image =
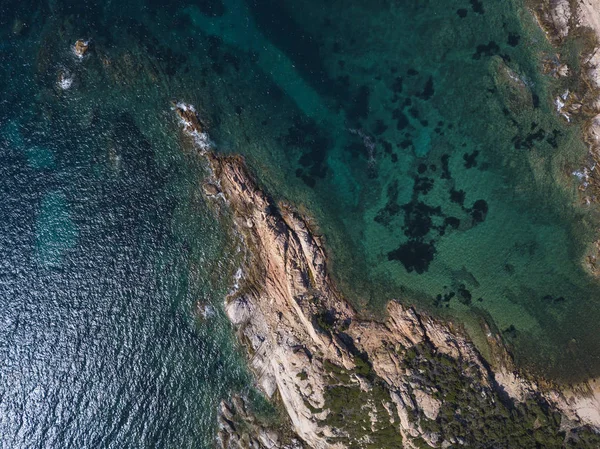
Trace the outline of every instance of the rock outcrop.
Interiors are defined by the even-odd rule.
[[[73,46],[73,51],[77,57],[82,58],[86,55],[89,49],[89,41],[87,41],[82,39],[78,39]]]
[[[242,397],[238,396],[234,396],[229,403],[224,401],[220,404],[219,413],[219,430],[217,438],[219,445],[224,448],[237,449],[304,449],[304,445],[298,439],[283,432],[279,429],[273,429],[256,419],[247,409],[246,403]]]
[[[557,54],[548,59],[544,65],[545,71],[556,76],[578,78],[573,84],[578,86],[577,91],[566,91],[555,94],[556,111],[568,121],[575,119],[583,125],[584,137],[589,149],[590,158],[587,165],[572,173],[581,179],[582,202],[589,204],[600,200],[600,174],[597,169],[600,158],[600,0],[588,0],[576,2],[565,0],[535,0],[532,10],[548,39],[557,49]],[[579,40],[582,49],[579,58],[580,67],[574,70],[561,62],[562,44],[569,38]],[[597,251],[593,250],[592,258],[598,257]]]
[[[386,319],[381,322],[362,318],[336,288],[327,271],[327,258],[322,243],[305,220],[289,204],[277,204],[259,188],[240,156],[223,156],[202,148],[201,152],[209,163],[211,176],[208,182],[215,207],[228,211],[246,250],[246,263],[239,289],[226,300],[225,310],[248,354],[249,364],[256,377],[257,384],[267,397],[281,405],[289,420],[285,429],[297,437],[278,437],[265,427],[253,424],[254,432],[248,433],[248,422],[255,422],[241,406],[221,405],[219,445],[224,448],[287,448],[304,446],[317,449],[448,447],[482,437],[487,427],[473,423],[472,435],[459,429],[464,423],[454,429],[439,424],[456,418],[468,408],[468,414],[486,413],[489,408],[510,415],[504,403],[524,403],[535,397],[535,405],[519,405],[523,417],[536,415],[540,402],[545,407],[567,406],[570,400],[557,391],[542,397],[536,384],[519,377],[499,337],[489,335],[499,371],[497,376],[459,327],[436,319],[396,301],[388,302]],[[174,106],[190,136],[203,129],[192,124],[200,123],[193,108]],[[575,428],[586,417],[569,409]],[[517,430],[523,425],[517,419],[505,418]],[[511,428],[506,441],[513,443],[517,431]],[[243,425],[236,424],[235,416],[242,418]],[[526,428],[523,434],[526,439],[530,429]]]
[[[203,152],[207,151],[210,148],[211,144],[210,140],[204,131],[204,127],[194,106],[186,103],[173,101],[172,106],[173,110],[175,111],[184,130],[187,134],[193,138],[195,143],[199,149]]]
[[[67,90],[71,88],[73,84],[73,77],[65,70],[63,70],[59,72],[57,82],[57,86],[62,90]]]

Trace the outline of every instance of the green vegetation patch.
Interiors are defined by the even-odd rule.
[[[422,412],[416,411],[422,428],[425,432],[435,433],[441,436],[440,441],[461,442],[460,447],[465,448],[524,449],[583,448],[596,449],[600,447],[600,436],[585,428],[568,434],[560,428],[561,416],[558,412],[552,411],[542,398],[536,397],[522,403],[515,403],[499,391],[484,387],[475,367],[465,362],[457,360],[436,352],[430,344],[420,344],[409,351],[404,362],[411,371],[418,374],[413,380],[425,391],[433,391],[433,397],[440,400],[442,404],[437,418],[433,420],[426,418]]]
[[[344,436],[332,438],[330,442],[342,441],[351,449],[359,449],[402,448],[402,440],[398,427],[397,416],[394,423],[390,423],[390,416],[383,404],[388,403],[393,407],[387,388],[380,379],[374,377],[370,363],[357,355],[355,359],[356,369],[349,371],[327,361],[323,362],[325,369],[329,375],[329,383],[325,392],[325,408],[330,411],[324,423]],[[358,383],[353,379],[353,375],[359,376],[372,387],[368,391],[363,391]],[[372,425],[371,414],[375,416],[376,422]],[[372,383],[367,379],[375,379]]]

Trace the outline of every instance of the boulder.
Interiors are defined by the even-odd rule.
[[[89,49],[89,41],[81,39],[78,39],[75,43],[73,47],[73,50],[76,56],[80,57],[78,58],[83,58],[88,51]]]

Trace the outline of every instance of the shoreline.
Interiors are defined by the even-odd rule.
[[[402,364],[410,345],[416,347],[424,341],[431,345],[435,354],[443,354],[455,360],[468,360],[477,368],[474,377],[483,389],[500,391],[517,404],[535,400],[561,413],[568,429],[577,429],[588,425],[600,430],[600,380],[592,378],[576,384],[560,385],[518,370],[500,337],[487,333],[492,360],[486,360],[470,341],[465,332],[453,323],[443,322],[391,300],[386,308],[387,316],[384,322],[364,320],[334,287],[327,271],[327,258],[322,246],[307,226],[307,221],[286,204],[275,204],[260,190],[239,156],[220,157],[204,147],[202,151],[211,166],[212,178],[204,192],[209,196],[226,198],[237,229],[251,248],[248,255],[252,263],[239,293],[227,300],[226,310],[248,355],[259,386],[269,399],[280,404],[290,420],[284,444],[281,432],[254,425],[254,436],[239,430],[257,422],[245,409],[242,399],[237,398],[233,405],[221,404],[220,422],[220,447],[245,447],[249,438],[259,447],[303,447],[303,443],[316,448],[341,448],[368,436],[355,437],[331,425],[327,394],[332,377],[348,376],[356,382],[371,408],[369,415],[372,435],[382,414],[367,396],[381,380],[390,400],[383,407],[406,447],[418,447],[421,440],[432,448],[445,444],[419,420],[410,419],[415,410],[424,420],[437,416],[443,403],[429,390],[411,387],[411,376],[419,376]],[[573,117],[581,124],[591,161],[580,170],[582,202],[588,204],[600,202],[600,173],[595,169],[600,159],[600,0],[590,0],[576,4],[561,0],[557,2],[540,4],[530,9],[558,53],[551,69],[556,77],[571,76],[572,69],[561,62],[561,46],[568,38],[584,39],[587,48],[580,56],[581,68],[577,75],[583,88],[557,97],[557,110],[569,123]],[[184,116],[176,109],[184,123],[184,130],[196,140],[204,130],[196,115]],[[592,274],[599,275],[600,239],[582,262]],[[287,346],[271,341],[268,350],[263,343],[275,335],[280,340],[293,340],[296,344]],[[393,355],[385,346],[395,339],[396,344]],[[282,332],[280,321],[285,315],[288,329]],[[308,364],[312,367],[309,374],[297,368]],[[397,357],[397,346],[406,349],[403,356]],[[313,302],[308,305],[304,296],[313,295]],[[263,309],[266,297],[272,310]],[[285,259],[274,262],[283,253]]]
[[[561,54],[566,40],[577,40],[583,42],[584,48],[579,57],[580,68],[578,73],[573,74],[583,85],[579,92],[565,93],[563,106],[558,108],[568,121],[574,116],[582,125],[582,137],[588,149],[589,161],[582,169],[574,173],[582,182],[579,188],[584,205],[596,204],[600,202],[600,0],[572,0],[542,1],[534,0],[535,4],[530,9],[547,38],[557,52],[557,61],[554,71],[557,77],[570,75],[572,69],[565,64],[560,64]],[[586,381],[574,384],[564,388],[563,393],[568,401],[577,403],[581,413],[593,421],[600,422],[600,378],[590,378]],[[590,243],[590,247],[582,262],[583,267],[595,277],[600,277],[600,238]],[[584,391],[587,399],[580,398]],[[557,106],[561,101],[557,96]]]
[[[589,163],[573,174],[581,180],[580,190],[584,204],[597,203],[600,199],[600,168],[597,169],[600,159],[600,0],[582,0],[576,1],[564,0],[550,1],[531,0],[529,8],[546,37],[557,53],[545,63],[544,72],[556,78],[572,78],[578,81],[578,90],[559,93],[554,100],[558,111],[569,123],[573,118],[582,125],[583,139],[587,146],[590,159]],[[583,49],[579,57],[579,71],[561,62],[563,47],[568,41],[576,41],[582,43]],[[593,273],[597,273],[595,259],[589,261]]]
[[[563,418],[554,424],[567,432],[567,436],[579,438],[591,431],[585,426],[600,427],[600,402],[590,383],[568,388],[552,385],[517,371],[511,356],[499,336],[487,333],[493,358],[486,360],[458,325],[443,321],[393,300],[388,303],[384,322],[365,319],[343,297],[330,278],[325,251],[305,219],[289,204],[277,204],[259,188],[241,156],[221,156],[204,147],[198,147],[211,169],[203,190],[218,210],[224,209],[244,242],[247,264],[239,289],[226,299],[226,312],[246,352],[259,389],[287,415],[287,426],[271,429],[249,414],[242,398],[221,405],[219,443],[222,448],[263,447],[299,448],[392,447],[446,447],[471,436],[439,426],[436,422],[464,401],[477,403],[477,412],[485,416],[487,408],[499,407],[498,414],[516,407],[522,420],[550,409],[560,412]],[[175,102],[174,108],[187,135],[196,141],[198,136],[208,139],[203,126],[194,109]],[[521,422],[509,421],[506,428],[513,436],[524,430]],[[445,373],[440,387],[434,373]]]

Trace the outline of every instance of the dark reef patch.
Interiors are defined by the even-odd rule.
[[[398,146],[398,147],[402,149],[406,149],[412,147],[413,145],[413,141],[410,139],[405,139],[399,143]]]
[[[510,340],[513,340],[517,338],[518,334],[518,332],[515,326],[511,324],[511,325],[502,331],[504,337]]]
[[[396,260],[401,262],[409,273],[414,271],[419,274],[423,274],[428,270],[429,264],[433,261],[436,250],[433,244],[413,240],[401,245],[398,249],[388,252],[388,261]]]
[[[402,228],[406,236],[412,239],[425,237],[429,233],[433,225],[433,216],[442,216],[442,212],[440,206],[434,207],[430,206],[420,201],[414,201],[401,206],[401,208],[404,212],[404,224]]]
[[[540,142],[544,141],[546,137],[546,133],[544,129],[540,128],[535,131],[528,132],[524,137],[521,135],[517,135],[512,139],[515,149],[526,149],[528,150],[533,148],[536,142]],[[532,129],[536,128],[538,124],[532,124]]]
[[[379,119],[377,119],[373,128],[373,134],[378,135],[380,135],[384,133],[388,128],[388,127],[384,122],[383,120]]]
[[[449,307],[449,303],[456,295],[456,293],[452,291],[441,294],[438,294],[435,299],[433,304],[437,307],[443,307],[441,306]],[[443,287],[446,288],[448,287]]]
[[[489,41],[488,44],[481,44],[476,47],[476,51],[473,55],[473,59],[480,60],[482,56],[486,56],[490,57],[500,53],[500,48],[495,41]]]
[[[476,201],[470,211],[473,222],[474,225],[485,221],[488,211],[488,203],[484,200],[481,199]]]
[[[385,153],[390,155],[393,153],[393,149],[392,144],[387,141],[383,140],[381,140],[381,143]]]
[[[460,225],[460,221],[458,218],[454,217],[446,217],[444,221],[444,227],[448,227],[449,226],[453,228],[454,229],[458,229],[458,228]]]
[[[507,42],[511,47],[516,47],[518,44],[519,46],[520,38],[521,38],[519,34],[515,33],[509,33],[509,34]]]
[[[450,191],[450,200],[455,203],[460,205],[463,206],[465,200],[466,192],[463,190],[455,190],[453,187]]]
[[[370,90],[368,86],[364,85],[359,88],[347,110],[347,115],[350,120],[354,120],[363,119],[367,118],[369,109],[369,102]]]
[[[551,134],[549,134],[546,140],[549,145],[554,149],[558,149],[558,138],[563,134],[559,131],[560,130],[554,129]]]
[[[444,154],[441,158],[442,166],[442,173],[441,178],[450,180],[452,177],[449,168],[449,160],[450,156],[448,154]]]
[[[470,0],[471,5],[473,10],[476,14],[484,14],[485,12],[483,4],[484,3],[480,0]]]
[[[418,96],[422,99],[426,101],[430,99],[434,94],[435,91],[433,78],[434,77],[430,76],[427,81],[423,90]]]
[[[225,7],[222,0],[194,0],[193,4],[198,7],[201,12],[205,15],[211,17],[220,17],[224,15],[225,11]],[[176,1],[171,3],[179,4],[181,3]],[[157,2],[160,4],[164,4],[164,2]]]
[[[394,81],[392,85],[392,91],[397,94],[399,94],[402,92],[403,88],[403,78],[399,76],[395,78]]]
[[[207,46],[206,51],[208,56],[211,61],[211,67],[214,72],[220,75],[224,75],[227,66],[233,67],[235,71],[240,71],[240,61],[238,57],[227,51],[224,51],[224,47],[222,39],[217,36],[207,36]]]
[[[398,200],[399,188],[398,181],[393,181],[388,187],[386,192],[388,200],[384,208],[380,209],[374,219],[374,221],[383,225],[389,225],[393,217],[399,213],[401,209],[398,204]]]
[[[426,195],[430,192],[434,185],[434,178],[422,177],[418,176],[414,178],[414,182],[413,191],[422,195]]]
[[[300,178],[310,187],[314,187],[316,182],[314,178],[325,178],[327,171],[326,156],[330,146],[330,142],[324,130],[316,124],[314,120],[297,117],[292,126],[288,128],[288,132],[280,139],[284,145],[296,148],[301,151],[301,155],[298,160],[300,167],[296,171],[296,176]]]
[[[248,6],[253,19],[266,37],[291,57],[295,65],[307,80],[323,95],[333,96],[337,94],[337,85],[330,77],[321,56],[321,49],[322,43],[318,41],[316,37],[308,33],[306,29],[299,25],[294,18],[294,14],[289,10],[294,7],[284,2],[276,0],[244,0]]]
[[[463,156],[465,169],[469,169],[477,166],[477,161],[476,159],[479,154],[479,150],[475,150],[471,153],[465,153]]]
[[[396,126],[399,131],[401,131],[407,128],[410,124],[410,122],[408,118],[400,109],[395,109],[392,114],[392,118],[396,120],[397,122],[397,126]]]
[[[566,299],[564,296],[560,296],[556,297],[552,295],[545,295],[542,299],[546,302],[548,302],[556,304],[562,303],[566,301]]]
[[[472,296],[471,292],[467,289],[466,288],[464,284],[460,284],[458,288],[457,293],[458,293],[457,298],[462,304],[466,305],[470,305],[472,301]]]

